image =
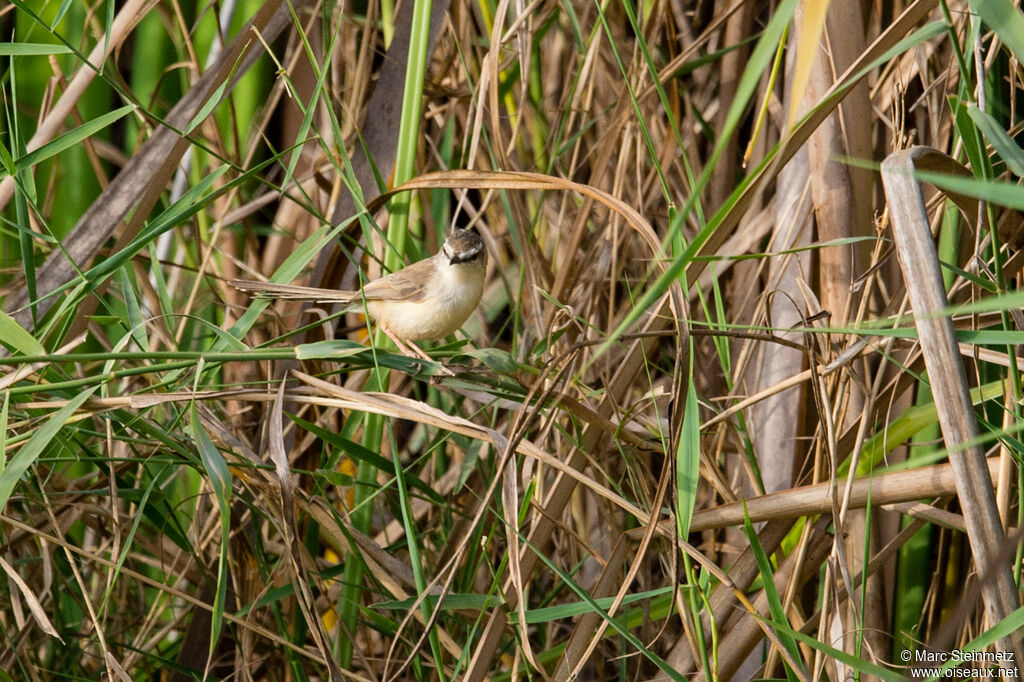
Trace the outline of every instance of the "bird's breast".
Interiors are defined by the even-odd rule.
[[[457,330],[468,318],[479,303],[483,292],[485,267],[483,263],[470,263],[450,265],[446,260],[441,260],[425,287],[425,295],[419,301],[381,300],[367,302],[368,313],[380,324],[384,324],[399,337],[412,340],[443,338]]]

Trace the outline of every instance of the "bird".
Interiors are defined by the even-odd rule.
[[[435,255],[411,264],[386,276],[370,281],[357,291],[334,290],[237,279],[229,280],[229,285],[256,298],[272,298],[336,304],[352,309],[361,308],[364,302],[367,313],[405,355],[431,361],[429,357],[411,341],[442,339],[461,327],[479,304],[484,288],[487,257],[485,245],[479,234],[473,229],[454,229],[449,232],[440,249]]]

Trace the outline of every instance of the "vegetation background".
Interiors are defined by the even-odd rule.
[[[0,8],[0,268],[0,638],[0,679],[601,679],[903,679],[928,652],[1021,653],[1020,430],[1021,261],[1024,155],[1019,145],[1024,16],[1010,0],[773,2],[374,2],[130,0],[13,1]],[[234,276],[347,288],[432,253],[451,227],[478,228],[491,255],[484,301],[457,337],[430,347],[435,364],[401,357],[353,314],[249,299],[225,284]]]

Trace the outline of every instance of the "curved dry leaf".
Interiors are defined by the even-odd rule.
[[[40,602],[27,584],[8,562],[7,562],[0,556],[0,565],[25,599],[32,614],[37,623],[44,632],[49,635],[58,639],[63,644],[64,642],[48,618]]]
[[[621,215],[646,240],[653,253],[661,252],[661,243],[648,220],[630,205],[605,191],[592,186],[553,176],[523,171],[450,170],[423,174],[402,185],[380,195],[367,204],[367,208],[371,213],[379,208],[395,194],[405,191],[427,189],[525,190],[534,191],[570,191],[592,199]]]
[[[298,394],[288,394],[287,399],[291,402],[324,405],[366,412],[425,424],[491,443],[501,450],[507,443],[507,439],[495,431],[486,427],[479,426],[466,419],[448,414],[425,403],[401,396],[387,393],[357,392],[324,381],[298,371],[293,371],[295,377],[335,398],[327,398]],[[546,452],[527,439],[518,439],[516,446],[517,452],[543,463],[564,474],[569,478],[583,485],[645,523],[649,522],[649,514],[613,491],[568,465],[563,459]]]

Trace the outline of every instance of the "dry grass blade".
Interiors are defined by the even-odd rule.
[[[17,588],[19,592],[25,600],[31,613],[37,624],[45,633],[64,643],[59,634],[50,621],[38,599],[31,589],[9,563],[0,556],[0,566]]]
[[[330,649],[328,637],[318,612],[312,590],[307,579],[312,573],[310,566],[303,566],[303,552],[297,540],[297,527],[295,521],[295,497],[291,471],[284,443],[283,422],[283,410],[286,382],[282,381],[271,410],[267,433],[269,459],[273,462],[278,485],[281,514],[280,521],[282,526],[292,583],[295,589],[301,611],[318,649],[328,664],[331,680],[341,680],[343,675]]]
[[[622,216],[641,236],[655,254],[661,251],[661,244],[649,221],[637,210],[624,201],[605,191],[595,187],[557,177],[522,171],[486,171],[452,170],[423,174],[398,187],[383,193],[367,204],[367,209],[372,212],[380,207],[395,194],[406,191],[421,189],[464,189],[554,191],[571,191],[599,202]]]
[[[389,394],[375,394],[351,391],[300,372],[294,372],[295,376],[327,396],[337,396],[337,401],[314,396],[292,393],[287,396],[289,401],[353,409],[395,418],[413,421],[447,430],[491,443],[500,448],[508,441],[502,435],[462,418],[442,412],[424,403]],[[559,457],[546,452],[526,439],[518,439],[515,445],[516,451],[550,467],[575,480],[627,512],[647,522],[649,517],[643,510],[583,473],[573,468]],[[262,399],[269,399],[264,395]]]

